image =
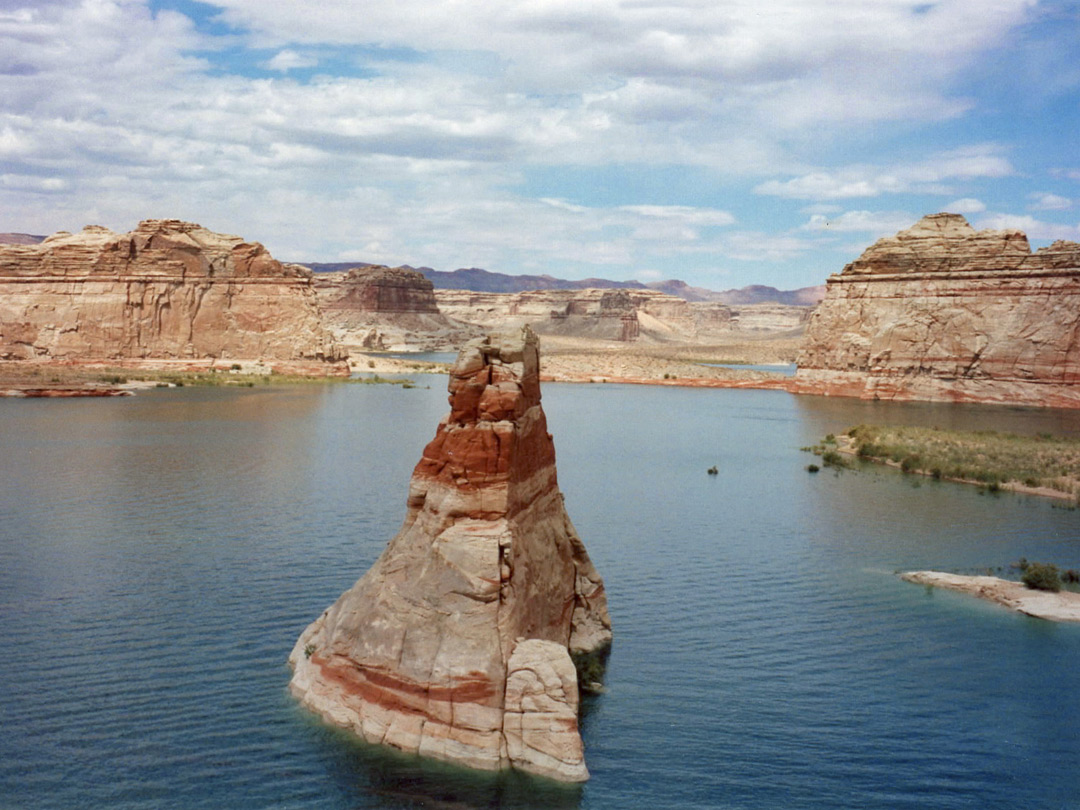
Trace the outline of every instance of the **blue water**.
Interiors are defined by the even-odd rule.
[[[863,420],[1080,434],[1080,413],[970,406],[901,405],[791,396],[782,392],[549,384],[543,393],[568,509],[607,583],[615,635],[604,694],[586,701],[583,729],[592,781],[569,788],[522,776],[479,774],[360,744],[314,720],[288,697],[286,657],[300,631],[369,566],[403,519],[408,476],[446,407],[444,385],[430,387],[324,385],[248,389],[170,388],[120,400],[0,400],[0,808],[1080,808],[1075,776],[1080,758],[1080,628],[1033,620],[973,599],[901,583],[892,572],[917,566],[972,571],[1023,557],[1080,568],[1080,513],[1045,501],[911,478],[892,470],[807,474],[800,447]]]

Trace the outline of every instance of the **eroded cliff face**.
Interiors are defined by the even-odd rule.
[[[939,214],[925,217],[911,228],[879,241],[828,281],[826,296],[809,322],[792,391],[891,400],[931,400],[1012,403],[1059,407],[1080,407],[1080,244],[1059,241],[1032,254],[1026,236],[1020,231],[975,231],[961,215]]]
[[[439,425],[411,478],[405,524],[370,570],[301,635],[289,659],[295,671],[290,687],[308,708],[370,741],[482,769],[514,767],[568,782],[588,778],[577,722],[578,686],[572,655],[598,654],[612,640],[603,584],[566,512],[556,478],[554,447],[540,403],[537,340],[528,329],[474,341],[463,349],[450,374],[450,412]]]
[[[435,300],[433,284],[419,272],[408,268],[392,268],[380,265],[366,265],[341,273],[323,273],[316,278],[316,286],[323,301],[323,309],[328,312],[357,313],[417,313],[438,314],[439,310]]]
[[[692,302],[654,290],[555,289],[515,293],[491,293],[456,290],[435,290],[441,312],[461,321],[473,323],[488,329],[500,329],[527,324],[541,334],[618,341],[665,342],[673,340],[704,342],[742,332],[763,334],[797,331],[803,327],[809,315],[810,307],[772,304],[730,306],[715,302]]]
[[[258,359],[282,370],[347,373],[343,353],[323,326],[309,272],[300,267],[278,263],[262,245],[175,220],[146,220],[130,233],[120,234],[92,225],[77,234],[60,232],[35,245],[0,245],[0,359],[72,362],[146,360]]]
[[[367,265],[344,272],[315,274],[314,279],[326,323],[338,341],[348,348],[358,351],[370,350],[435,351],[458,348],[464,343],[480,334],[480,329],[446,318],[439,310],[432,283],[418,271],[405,267],[394,268],[378,265]]]

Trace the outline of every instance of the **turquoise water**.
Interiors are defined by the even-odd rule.
[[[800,447],[863,420],[1080,434],[1080,414],[971,406],[894,405],[790,396],[781,392],[549,384],[543,393],[569,511],[607,583],[615,635],[605,693],[586,702],[583,727],[592,781],[577,789],[520,776],[478,774],[359,744],[313,720],[288,697],[286,656],[300,631],[368,567],[403,520],[408,475],[446,408],[444,382],[431,377],[431,387],[315,385],[286,388],[160,390],[121,400],[0,400],[0,806],[7,808],[1080,808],[1075,776],[1080,757],[1080,628],[1024,618],[983,602],[901,583],[892,572],[905,568],[981,569],[1025,557],[1080,567],[1080,513],[1035,500],[907,477],[890,470],[808,475]]]

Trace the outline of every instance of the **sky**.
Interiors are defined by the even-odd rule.
[[[645,281],[675,278],[716,290],[762,283],[788,290],[820,283],[876,240],[939,210],[961,213],[977,228],[1021,229],[1037,248],[1059,238],[1080,241],[1080,3],[1075,0],[373,0],[212,0],[0,0],[0,231],[44,234],[98,223],[123,233],[145,218],[179,218],[262,243],[280,260],[347,261]]]

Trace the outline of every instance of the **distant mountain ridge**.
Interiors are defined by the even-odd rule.
[[[406,265],[408,269],[416,270],[432,281],[436,289],[464,290],[478,292],[511,293],[552,289],[649,289],[669,294],[689,301],[710,301],[735,305],[742,305],[770,302],[800,306],[813,306],[823,298],[825,287],[820,285],[787,291],[764,285],[752,285],[739,289],[716,291],[690,285],[680,280],[668,280],[646,284],[638,281],[619,281],[597,278],[578,280],[562,279],[548,275],[512,275],[475,268],[464,268],[451,271],[437,271],[428,267],[412,268]],[[354,262],[322,263],[298,262],[317,272],[339,272],[365,264]]]
[[[0,244],[27,245],[32,245],[41,243],[46,237],[42,235],[36,235],[20,233],[0,233]]]

